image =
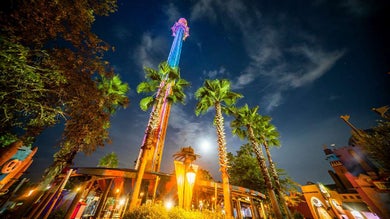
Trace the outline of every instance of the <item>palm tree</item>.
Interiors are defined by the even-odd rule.
[[[257,111],[259,106],[257,106],[252,109],[249,108],[247,104],[243,107],[236,109],[232,110],[235,118],[231,123],[232,133],[243,139],[247,137],[254,150],[259,163],[260,168],[262,172],[266,186],[268,194],[270,198],[271,204],[275,214],[276,218],[280,219],[283,218],[282,214],[279,207],[273,187],[264,156],[262,149],[260,146],[259,141],[255,133],[257,133],[258,129],[258,124],[260,117]]]
[[[176,102],[184,103],[185,97],[184,91],[183,91],[185,87],[189,86],[189,82],[181,78],[179,69],[170,67],[167,62],[163,62],[159,64],[159,70],[157,71],[154,69],[146,67],[144,68],[146,81],[140,83],[137,87],[137,93],[151,93],[152,95],[143,98],[140,102],[140,108],[145,111],[153,106],[148,126],[147,125],[145,140],[141,148],[149,149],[155,145],[156,141],[156,135],[159,130],[162,118],[161,117],[162,110],[169,110],[167,109],[163,109],[167,101],[170,103],[178,103]]]
[[[169,66],[167,62],[159,63],[158,70],[147,67],[144,68],[146,81],[140,83],[137,87],[137,93],[149,93],[153,94],[140,100],[140,108],[145,111],[151,107],[153,107],[146,130],[144,140],[141,146],[141,152],[137,160],[136,167],[138,170],[134,187],[132,198],[130,205],[130,209],[132,209],[138,205],[138,198],[145,169],[149,161],[153,161],[153,153],[157,146],[160,136],[165,137],[160,133],[165,132],[171,103],[179,102],[183,103],[185,99],[184,88],[185,87],[189,86],[189,82],[181,78],[179,68],[175,67],[173,68]],[[157,172],[160,159],[158,159],[155,169]],[[151,164],[148,165],[151,169]]]
[[[196,104],[196,115],[207,112],[209,108],[214,107],[215,111],[214,125],[216,126],[218,149],[220,170],[221,172],[223,185],[224,201],[225,209],[227,218],[231,219],[232,214],[228,170],[228,161],[226,147],[226,142],[224,128],[224,119],[222,114],[222,110],[230,107],[240,98],[242,98],[242,95],[231,91],[230,88],[230,82],[227,80],[217,80],[206,80],[203,86],[197,90],[195,94],[195,98],[200,101]]]
[[[283,192],[277,171],[275,164],[273,161],[270,151],[270,146],[280,146],[280,143],[279,138],[280,134],[279,133],[274,125],[270,123],[271,119],[270,117],[266,116],[260,116],[259,119],[257,126],[258,128],[257,136],[260,141],[260,143],[264,146],[268,160],[270,172],[275,184],[276,190],[278,194],[281,203],[285,211],[286,214],[290,219],[291,217],[287,204],[285,200]]]

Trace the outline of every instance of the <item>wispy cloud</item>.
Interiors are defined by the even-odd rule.
[[[171,127],[178,131],[175,136],[177,136],[176,140],[178,144],[184,145],[189,143],[196,139],[200,136],[208,136],[210,132],[215,132],[211,126],[203,120],[196,119],[195,112],[191,115],[186,111],[183,110],[183,107],[179,106],[173,105],[171,109],[171,114],[169,124],[170,128]]]
[[[306,58],[310,61],[305,63],[302,70],[303,74],[296,73],[292,75],[291,81],[290,83],[291,87],[295,88],[307,85],[318,79],[326,73],[336,62],[338,60],[344,55],[345,51],[340,51],[326,52],[319,50],[314,50],[305,46],[298,48],[298,52],[302,54]]]
[[[191,20],[196,20],[201,18],[206,17],[212,21],[216,21],[216,17],[217,19],[215,8],[214,1],[210,0],[201,0],[197,2],[192,9],[190,17]]]
[[[168,20],[170,24],[172,24],[177,21],[180,16],[179,10],[177,8],[173,3],[168,4],[165,8],[164,6],[164,11],[168,17]]]
[[[144,33],[141,39],[139,46],[135,49],[134,53],[131,54],[134,59],[136,64],[141,68],[145,66],[151,67],[155,68],[161,61],[161,57],[165,57],[166,51],[167,51],[167,47],[169,43],[164,40],[164,38],[158,36],[154,37],[149,33]]]
[[[251,83],[255,80],[256,76],[253,72],[247,72],[242,74],[236,79],[236,80],[232,82],[232,89],[240,89],[247,85]]]
[[[213,79],[217,77],[221,77],[225,76],[226,71],[225,67],[221,66],[219,69],[206,71],[205,69],[203,72],[203,76],[207,78],[208,79]]]
[[[242,43],[247,52],[248,58],[247,67],[233,80],[232,84],[234,89],[241,89],[247,85],[260,81],[269,85],[269,89],[264,90],[262,102],[266,109],[270,111],[283,103],[283,95],[290,90],[299,88],[310,84],[317,80],[327,73],[345,53],[343,49],[332,51],[328,51],[322,48],[318,39],[314,36],[312,36],[298,29],[291,30],[288,26],[278,25],[277,21],[263,20],[261,11],[243,3],[239,1],[204,0],[196,4],[193,8],[193,18],[199,19],[204,18],[208,19],[212,21],[220,19],[222,23],[227,23],[231,24],[228,28],[232,25],[243,33],[242,38]]]

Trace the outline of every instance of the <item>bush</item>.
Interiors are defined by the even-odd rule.
[[[123,218],[124,219],[169,219],[167,211],[162,205],[143,205],[139,207],[130,212],[126,213]]]
[[[168,210],[161,205],[142,205],[134,210],[125,214],[123,219],[223,219],[223,214],[214,212],[208,210],[200,211],[187,211],[181,208],[175,207],[169,210]]]

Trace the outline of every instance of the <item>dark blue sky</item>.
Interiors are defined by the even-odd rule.
[[[106,56],[123,80],[129,83],[132,90],[129,95],[131,103],[127,109],[119,111],[112,119],[111,135],[113,143],[97,150],[91,157],[79,154],[75,161],[75,166],[96,166],[100,157],[113,151],[119,155],[120,167],[132,168],[137,156],[150,113],[141,111],[138,104],[142,96],[135,92],[135,88],[144,78],[143,66],[155,67],[167,58],[172,41],[170,27],[181,17],[187,18],[191,35],[184,41],[180,63],[181,76],[193,84],[186,92],[188,98],[186,105],[175,105],[172,109],[168,127],[162,166],[162,172],[173,172],[172,154],[184,146],[190,145],[202,156],[196,163],[209,170],[215,179],[219,179],[216,136],[212,123],[213,111],[197,118],[194,113],[196,101],[192,95],[203,83],[204,79],[225,78],[231,79],[234,91],[244,94],[238,105],[260,106],[260,114],[271,116],[281,135],[282,147],[272,150],[274,160],[296,181],[303,184],[308,181],[330,183],[331,179],[326,172],[330,169],[322,150],[322,145],[346,146],[350,135],[350,129],[338,116],[347,114],[351,115],[351,122],[361,129],[371,128],[379,117],[369,109],[389,104],[390,64],[389,3],[354,0],[326,1],[256,1],[220,0],[178,1],[118,1],[119,10],[110,16],[97,18],[93,29],[100,37],[115,47],[115,51]],[[33,174],[41,174],[44,168],[49,165],[60,136],[61,125],[45,131],[36,144],[39,148],[35,161],[29,171]],[[229,122],[232,118],[226,117],[227,150],[235,153],[244,142],[230,134]]]

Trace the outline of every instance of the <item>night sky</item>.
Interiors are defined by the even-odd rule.
[[[172,107],[166,139],[161,172],[173,172],[173,153],[185,146],[192,146],[201,157],[195,163],[210,171],[213,177],[219,181],[216,134],[212,122],[214,111],[198,117],[194,114],[195,104],[194,93],[203,83],[205,79],[226,78],[232,82],[233,90],[245,96],[236,105],[241,106],[246,103],[251,107],[258,105],[260,114],[271,116],[281,135],[281,147],[272,150],[273,158],[279,168],[283,168],[298,183],[304,184],[308,181],[328,183],[332,182],[327,172],[330,168],[322,150],[324,145],[347,146],[351,130],[339,117],[346,114],[352,115],[350,121],[361,130],[374,126],[380,117],[371,111],[371,107],[378,107],[390,104],[389,92],[390,76],[390,9],[388,1],[341,0],[337,1],[254,1],[220,0],[178,1],[149,1],[145,4],[138,1],[118,1],[118,12],[107,17],[97,17],[93,30],[102,38],[116,48],[105,56],[124,81],[131,85],[129,108],[120,110],[112,117],[111,137],[113,142],[89,156],[78,154],[74,166],[96,166],[99,159],[107,153],[116,152],[119,158],[121,168],[133,168],[150,114],[139,109],[139,100],[144,96],[135,92],[136,87],[144,78],[143,66],[157,68],[158,63],[166,60],[173,40],[170,28],[181,17],[187,18],[190,29],[190,35],[183,44],[180,63],[181,77],[192,83],[186,91],[187,100],[185,105],[176,104]],[[45,131],[35,144],[39,149],[28,175],[37,179],[51,162],[63,128],[61,124]],[[227,144],[228,151],[234,153],[246,142],[232,136],[229,127],[230,117],[225,117]]]

